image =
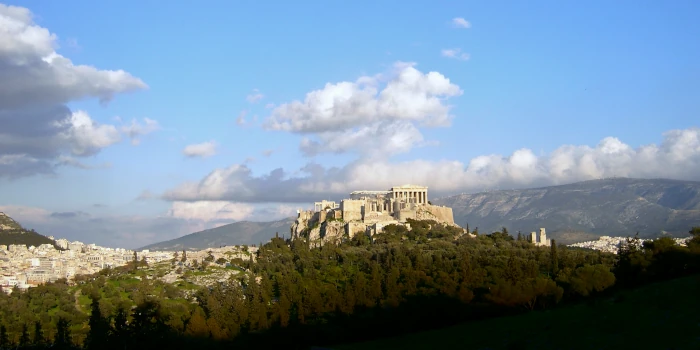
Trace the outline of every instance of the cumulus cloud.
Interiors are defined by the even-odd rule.
[[[351,151],[390,154],[404,152],[423,141],[423,137],[417,127],[442,127],[449,126],[453,117],[450,113],[450,106],[445,103],[448,98],[461,95],[462,90],[443,75],[437,72],[423,73],[415,68],[416,64],[409,62],[397,62],[388,75],[364,76],[352,82],[327,83],[324,88],[307,93],[304,101],[295,101],[279,105],[263,123],[263,127],[269,130],[279,130],[304,135],[300,147],[303,152],[308,155],[323,152],[337,153]],[[376,144],[375,136],[379,134],[393,141],[388,145],[382,143]],[[352,139],[353,143],[340,141],[345,139]],[[377,147],[366,146],[373,141]]]
[[[212,156],[216,154],[216,149],[217,145],[215,141],[210,141],[197,144],[193,144],[186,146],[183,150],[183,154],[187,157],[193,158],[198,157],[204,158]]]
[[[246,99],[249,103],[254,104],[260,102],[264,97],[264,95],[257,89],[253,89],[252,93],[246,96]]]
[[[471,28],[471,23],[465,19],[461,17],[455,17],[457,18],[453,18],[451,22],[453,27],[456,28]]]
[[[122,132],[126,134],[130,138],[132,145],[140,145],[140,137],[151,133],[160,130],[161,128],[158,122],[155,120],[147,118],[144,118],[144,122],[141,123],[134,119],[132,119],[131,124],[122,126],[121,128]]]
[[[52,174],[56,166],[61,164],[57,160],[62,155],[82,157],[92,155],[120,140],[120,134],[115,126],[101,124],[95,121],[84,111],[71,111],[66,105],[70,102],[87,98],[96,98],[105,105],[117,94],[148,88],[144,82],[122,70],[102,70],[86,65],[75,65],[67,58],[56,52],[57,36],[33,22],[32,13],[25,8],[0,4],[0,89],[0,155],[2,159],[0,176],[19,177],[43,173]],[[9,163],[11,159],[17,163]]]
[[[384,156],[407,152],[416,146],[425,144],[423,136],[413,123],[402,121],[375,123],[350,130],[333,132],[326,132],[318,134],[319,141],[315,141],[307,137],[303,138],[299,148],[305,156],[313,156],[323,152],[342,153],[354,150],[358,150],[363,154],[370,157]]]
[[[467,53],[462,52],[461,49],[457,48],[452,48],[454,49],[445,49],[441,50],[441,55],[444,57],[458,60],[465,61],[470,59],[470,55]]]
[[[341,168],[327,168],[311,163],[291,174],[279,168],[263,176],[254,176],[250,168],[244,165],[235,165],[215,170],[199,182],[185,183],[163,194],[162,198],[172,201],[229,201],[250,203],[269,202],[311,202],[323,197],[340,199],[351,191],[359,189],[387,189],[391,186],[412,183],[430,186],[431,196],[447,195],[462,192],[472,192],[498,188],[523,188],[535,186],[555,185],[614,176],[645,178],[670,178],[700,181],[700,127],[665,132],[661,143],[634,148],[613,137],[604,138],[596,146],[580,145],[564,145],[545,156],[538,156],[528,149],[520,149],[507,156],[497,155],[485,155],[474,158],[467,162],[444,160],[439,161],[419,160],[400,162],[379,161],[375,159],[362,158]]]

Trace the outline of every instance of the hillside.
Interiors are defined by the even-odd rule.
[[[478,227],[481,233],[492,232],[506,226],[513,235],[519,231],[526,233],[545,227],[549,237],[558,239],[560,243],[570,243],[605,235],[620,236],[632,235],[639,231],[641,237],[655,237],[664,232],[676,236],[686,236],[690,227],[700,225],[700,182],[659,179],[640,179],[616,178],[588,181],[565,185],[521,190],[506,190],[472,194],[462,194],[434,200],[435,204],[445,205],[453,208],[456,223],[464,227],[469,224],[471,229]]]
[[[269,222],[256,222],[242,221],[186,235],[172,240],[156,243],[140,248],[139,250],[143,249],[169,251],[185,250],[198,250],[229,245],[250,245],[268,242],[278,232],[280,236],[285,235],[289,236],[290,227],[294,220],[290,218]]]
[[[462,324],[451,327],[361,343],[340,345],[332,348],[337,350],[370,349],[453,349],[457,348],[470,349],[597,349],[630,348],[665,349],[699,349],[700,340],[697,336],[696,309],[700,304],[695,296],[699,292],[700,276],[694,276],[666,281],[631,290],[622,291],[612,298],[600,299],[554,310],[543,311]],[[638,336],[641,334],[674,335],[670,336]],[[628,322],[631,320],[647,320],[647,322]],[[578,336],[572,336],[571,330],[576,330]]]
[[[39,234],[33,231],[26,230],[18,223],[10,217],[0,211],[0,245],[23,244],[29,246],[38,246],[42,244],[55,244],[55,242],[47,237]]]

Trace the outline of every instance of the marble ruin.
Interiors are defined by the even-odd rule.
[[[551,240],[547,240],[545,228],[540,228],[539,230],[539,234],[538,236],[536,232],[531,232],[529,238],[528,236],[528,241],[536,245],[537,246],[551,246]]]
[[[350,193],[350,198],[341,200],[340,204],[332,201],[323,201],[314,203],[314,210],[303,211],[299,209],[297,219],[290,229],[292,238],[303,236],[311,240],[339,238],[343,236],[351,238],[358,234],[366,234],[370,237],[381,232],[385,226],[392,224],[411,226],[407,223],[407,219],[424,220],[431,220],[455,226],[452,209],[448,207],[432,205],[428,200],[428,188],[423,186],[405,185],[393,187],[385,191],[371,191],[363,190]]]

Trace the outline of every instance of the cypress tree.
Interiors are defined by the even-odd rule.
[[[4,348],[8,346],[9,346],[9,340],[6,326],[3,324],[1,324],[0,327],[0,348]]]
[[[551,241],[551,267],[552,273],[556,275],[558,273],[559,267],[558,255],[556,242],[553,238]]]
[[[44,336],[41,322],[36,320],[35,324],[34,337],[33,344],[36,346],[42,346],[44,343]]]

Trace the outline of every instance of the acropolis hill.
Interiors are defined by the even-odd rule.
[[[364,234],[371,238],[382,231],[385,226],[393,224],[407,226],[410,230],[409,219],[420,220],[433,220],[440,223],[458,227],[454,222],[452,208],[441,206],[433,205],[428,202],[428,188],[422,186],[405,185],[392,187],[389,191],[369,191],[365,190],[352,192],[349,199],[344,199],[338,204],[332,201],[326,201],[316,202],[314,210],[298,211],[298,216],[291,228],[291,235],[293,239],[301,237],[307,238],[312,242],[321,242],[339,239],[343,237],[352,238],[359,234]]]

